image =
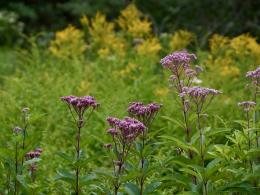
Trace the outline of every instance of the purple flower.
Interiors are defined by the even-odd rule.
[[[195,54],[189,54],[187,51],[183,50],[185,51],[179,51],[173,52],[173,53],[168,55],[162,59],[161,59],[160,63],[161,63],[163,67],[168,68],[173,65],[183,65],[185,66],[189,64],[189,63],[197,58]]]
[[[36,148],[35,151],[40,153],[41,154],[43,152],[42,148]]]
[[[82,127],[84,123],[83,116],[85,112],[88,108],[92,108],[92,110],[95,110],[99,105],[96,101],[92,96],[87,96],[79,97],[73,96],[69,95],[71,96],[65,96],[61,97],[61,100],[66,103],[69,107],[70,110],[74,109],[74,110],[78,116],[78,120],[77,122],[78,127]],[[73,114],[72,112],[72,114],[75,120],[76,120]]]
[[[209,103],[210,103],[213,97],[221,93],[220,91],[213,89],[203,87],[195,86],[193,87],[183,87],[183,91],[178,95],[181,97],[188,96],[195,105],[197,109],[197,112],[201,112],[202,109],[205,104],[206,100],[209,99]]]
[[[240,106],[244,108],[244,111],[248,112],[249,111],[255,107],[256,105],[256,103],[252,101],[242,101],[244,102],[240,102],[239,101],[238,106]]]
[[[26,155],[25,154],[27,160],[40,157],[41,153],[42,152],[36,151],[29,151],[31,152],[27,152]]]
[[[145,128],[144,124],[137,120],[129,117],[126,117],[122,120],[112,117],[108,117],[107,121],[112,128],[111,127],[108,131],[108,133],[117,138],[119,139],[117,140],[124,143],[121,144],[133,142],[137,136],[144,131],[146,127]]]
[[[173,53],[168,55],[162,59],[161,60],[160,62],[164,68],[167,68],[171,70],[175,73],[176,73],[181,66],[184,70],[189,68],[190,67],[189,64],[190,62],[196,59],[196,55],[195,54],[191,54],[184,50],[185,51],[179,51],[173,52]]]
[[[73,96],[69,95],[71,96],[65,96],[61,97],[61,100],[65,102],[69,105],[73,106],[75,110],[85,109],[91,107],[94,109],[99,105],[96,101],[92,96],[87,96],[79,97]]]
[[[110,128],[110,130],[109,128],[107,132],[113,136],[117,135],[118,133],[116,129],[114,128]]]
[[[144,105],[143,103],[139,102],[131,102],[128,108],[128,112],[130,115],[131,116],[135,117],[139,120],[141,120],[144,124],[148,126],[152,121],[162,106],[161,104],[153,103],[147,104],[149,105]]]
[[[252,71],[248,71],[246,74],[246,77],[253,79],[257,79],[260,78],[260,65],[256,70]]]
[[[171,82],[171,86],[174,86],[177,90],[179,94],[181,92],[183,87],[186,86],[190,86],[192,82],[192,78],[196,78],[197,72],[190,67],[190,63],[196,59],[196,55],[194,54],[189,53],[186,51],[177,51],[163,58],[160,62],[164,68],[170,69],[169,70],[174,74],[170,77],[169,81]]]
[[[260,83],[260,65],[256,70],[247,72],[246,77],[251,79],[254,85],[258,87],[259,87]]]
[[[179,95],[182,96],[189,95],[190,97],[197,98],[205,99],[206,97],[210,95],[214,96],[220,94],[221,92],[217,90],[213,89],[207,88],[196,86],[192,87],[184,87],[182,93]]]
[[[22,130],[22,128],[21,128],[17,126],[13,128],[13,133],[17,134],[15,135],[19,134]]]

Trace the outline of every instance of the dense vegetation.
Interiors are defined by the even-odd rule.
[[[81,16],[80,20],[81,28],[69,25],[64,29],[56,32],[54,38],[49,41],[41,33],[30,37],[25,37],[24,47],[18,47],[12,50],[2,49],[0,56],[0,96],[1,100],[0,115],[1,126],[0,147],[0,194],[166,194],[256,194],[260,192],[259,135],[259,108],[257,99],[259,95],[259,82],[260,44],[250,34],[243,34],[233,37],[224,36],[217,34],[212,35],[207,42],[209,50],[204,50],[199,47],[197,35],[187,30],[177,30],[172,33],[153,34],[151,21],[130,4],[114,21],[107,21],[106,16],[98,11],[94,17]]]
[[[195,1],[191,0],[145,0],[97,0],[47,0],[43,1],[27,0],[10,0],[0,2],[0,24],[10,21],[4,17],[6,11],[10,14],[15,14],[19,24],[19,28],[23,27],[23,32],[30,34],[40,31],[45,31],[47,37],[52,35],[50,32],[63,28],[69,23],[78,25],[78,18],[84,15],[91,17],[95,16],[96,12],[100,11],[108,16],[109,20],[117,18],[121,10],[125,8],[130,2],[134,2],[140,10],[148,16],[153,22],[153,29],[156,33],[167,32],[173,32],[179,29],[186,29],[197,34],[202,45],[205,46],[208,38],[216,32],[224,35],[233,36],[248,32],[252,33],[253,36],[260,36],[259,22],[260,14],[259,8],[260,2],[253,0],[232,0],[226,1],[222,0],[218,1],[204,0]],[[3,28],[0,31],[7,33],[15,33],[17,29],[13,30]],[[0,38],[1,43],[7,40]],[[17,36],[8,35],[17,38]]]

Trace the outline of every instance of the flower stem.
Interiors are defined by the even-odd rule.
[[[17,141],[16,139],[15,146],[15,177],[17,177],[18,171],[18,146]],[[17,189],[18,191],[17,186],[17,178],[15,178],[15,182],[14,193],[15,195],[18,193]]]
[[[77,162],[80,158],[80,137],[82,124],[81,123],[82,119],[80,118],[78,127],[77,138],[76,136],[77,144],[76,148],[77,158]],[[78,195],[79,195],[79,187],[80,189],[79,182],[79,178],[80,170],[77,164],[76,171],[76,189],[75,194]]]

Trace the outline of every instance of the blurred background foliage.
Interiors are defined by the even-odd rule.
[[[23,28],[23,32],[27,34],[43,31],[52,32],[65,27],[69,23],[79,25],[78,18],[84,15],[92,17],[99,11],[105,14],[109,20],[117,18],[121,10],[125,8],[130,2],[134,2],[139,10],[140,10],[153,22],[152,30],[156,33],[169,32],[173,32],[179,29],[186,29],[197,34],[201,45],[205,47],[208,37],[215,33],[232,36],[248,32],[252,35],[258,37],[260,36],[260,28],[259,24],[260,16],[260,1],[250,0],[232,0],[226,1],[222,0],[218,1],[204,0],[195,1],[191,0],[145,0],[147,1],[139,0],[85,0],[47,0],[43,1],[37,0],[9,0],[0,2],[0,33],[11,38],[1,37],[0,41],[10,44],[11,41],[15,41],[15,34]],[[12,28],[16,25],[18,29]],[[7,13],[11,17],[6,17]]]

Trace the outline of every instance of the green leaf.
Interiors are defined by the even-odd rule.
[[[24,164],[24,166],[33,164],[42,160],[39,158],[33,158],[33,159],[25,161]]]
[[[23,175],[17,175],[16,178],[19,183],[24,187],[27,188],[27,184],[25,179]]]
[[[199,153],[199,151],[193,146],[187,143],[185,143],[178,139],[174,137],[170,136],[160,136],[160,137],[171,141],[175,143],[177,147],[179,147],[185,150],[191,150],[197,153],[198,155]]]
[[[55,180],[60,180],[70,183],[70,184],[74,184],[75,183],[75,179],[76,179],[75,175],[67,171],[58,171],[58,174],[55,178]]]
[[[160,117],[175,124],[179,127],[185,128],[185,126],[182,122],[175,119],[171,118],[167,116],[162,116]]]
[[[96,174],[87,174],[89,175],[82,176],[80,177],[80,181],[81,185],[84,184],[88,184],[92,182],[93,180],[97,179],[97,178]]]
[[[187,191],[183,192],[182,192],[177,195],[201,195],[197,192]]]
[[[205,133],[207,137],[208,136],[215,136],[219,134],[221,134],[221,136],[226,133],[230,133],[231,131],[231,129],[229,128],[218,128],[220,129],[215,129],[213,130],[212,128],[212,130]]]
[[[140,194],[140,191],[137,185],[133,183],[129,182],[130,183],[125,184],[124,188],[128,195],[136,195]]]
[[[162,183],[158,181],[154,181],[152,182],[145,187],[144,194],[148,194],[154,192],[161,184]]]
[[[57,152],[58,155],[62,158],[67,161],[72,162],[74,161],[74,157],[73,157],[69,155],[64,152]]]

